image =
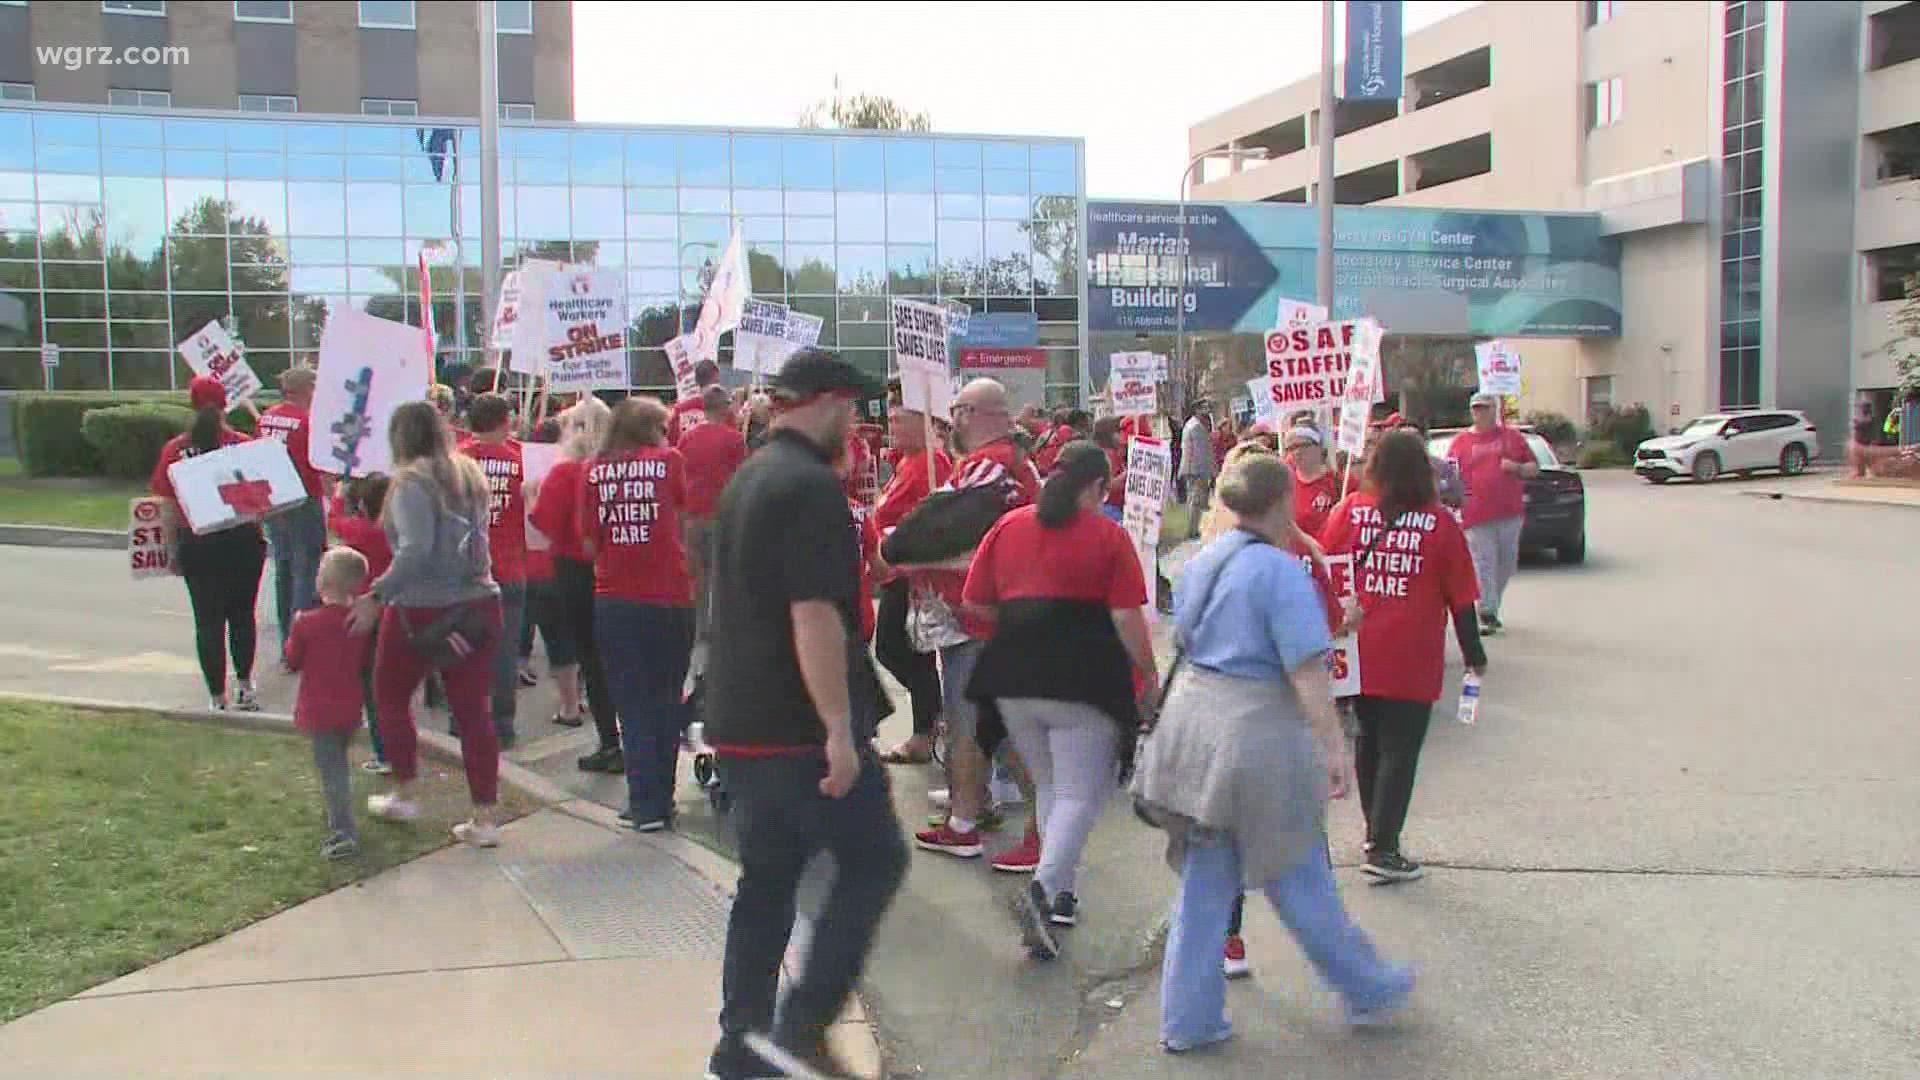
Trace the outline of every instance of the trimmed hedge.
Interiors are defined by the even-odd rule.
[[[98,453],[107,476],[138,481],[150,476],[167,441],[186,431],[193,421],[193,413],[187,408],[165,403],[139,403],[94,409],[86,413],[81,421],[84,437]]]
[[[11,395],[11,420],[16,453],[26,473],[34,477],[103,475],[106,466],[100,454],[83,432],[84,417],[93,410],[138,404],[163,404],[188,409],[188,401],[185,392],[111,393],[107,392],[21,392]],[[252,435],[256,424],[251,414],[241,410],[229,413],[228,422],[237,429]]]
[[[1585,446],[1579,454],[1578,464],[1581,469],[1623,468],[1632,464],[1631,456],[1623,453],[1613,442],[1592,442]]]

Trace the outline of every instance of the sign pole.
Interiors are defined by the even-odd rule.
[[[478,15],[480,98],[478,119],[480,164],[481,297],[482,310],[490,314],[495,311],[500,277],[501,243],[499,213],[500,180],[497,10],[494,0],[477,0]],[[497,362],[499,356],[488,341],[488,358]]]
[[[1316,274],[1317,301],[1332,318],[1334,305],[1334,269],[1333,246],[1334,221],[1336,104],[1334,82],[1336,13],[1334,0],[1322,0],[1322,27],[1318,145],[1318,178],[1316,204],[1318,222]]]
[[[930,492],[938,486],[936,465],[937,459],[935,444],[935,430],[931,418],[932,402],[932,385],[930,381],[926,386],[923,404],[923,436],[928,475],[928,484]]]

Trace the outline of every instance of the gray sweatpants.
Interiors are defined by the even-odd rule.
[[[1074,889],[1077,866],[1092,830],[1117,785],[1119,727],[1109,715],[1090,705],[1059,700],[1012,698],[995,702],[1035,785],[1042,855],[1035,875],[1050,898]]]
[[[1520,537],[1524,521],[1524,517],[1509,517],[1483,523],[1464,530],[1480,588],[1479,612],[1498,617],[1506,587],[1517,569]]]
[[[326,805],[328,827],[336,835],[358,838],[352,813],[351,774],[348,751],[353,732],[316,732],[311,735],[315,763],[320,776]]]

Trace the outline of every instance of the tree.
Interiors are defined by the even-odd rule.
[[[836,94],[815,104],[804,111],[799,118],[799,126],[806,128],[831,128],[877,130],[899,130],[923,132],[931,131],[931,118],[927,112],[911,112],[891,99],[880,95],[859,94],[843,97],[838,94],[836,82]]]
[[[1883,347],[1892,357],[1899,382],[1895,397],[1895,405],[1910,400],[1920,399],[1920,273],[1904,278],[1904,301],[1890,316],[1889,320],[1897,336]]]

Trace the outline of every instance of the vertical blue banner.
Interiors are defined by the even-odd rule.
[[[1402,5],[1400,0],[1348,0],[1346,7],[1346,48],[1343,98],[1347,100],[1398,100],[1402,95],[1404,81],[1403,61]]]

